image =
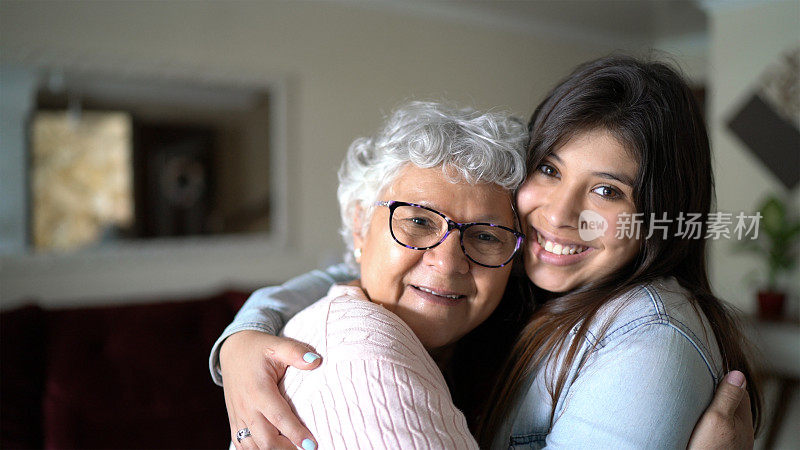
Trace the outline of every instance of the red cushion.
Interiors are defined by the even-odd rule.
[[[44,328],[45,312],[34,305],[0,313],[0,367],[2,371],[0,378],[0,448],[42,448],[43,444],[41,423],[42,419],[41,396],[44,380],[44,344],[46,335]]]
[[[227,447],[229,431],[222,389],[213,384],[208,373],[208,353],[213,343],[245,298],[245,294],[228,293],[206,300],[114,307],[90,308],[52,312],[48,314],[47,364],[43,406],[45,448],[222,448]]]

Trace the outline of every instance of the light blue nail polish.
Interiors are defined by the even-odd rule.
[[[316,448],[316,444],[310,439],[307,438],[303,440],[301,444],[303,449],[306,450],[315,450]],[[313,355],[312,353],[307,353],[306,355],[312,354]]]
[[[321,357],[315,353],[311,352],[308,352],[303,355],[303,360],[308,363],[312,363],[319,358]],[[306,439],[307,441],[312,443],[313,445],[313,441]],[[316,447],[311,447],[314,448]]]

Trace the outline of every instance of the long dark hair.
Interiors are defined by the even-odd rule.
[[[568,368],[574,362],[581,343],[601,307],[637,286],[662,277],[673,276],[692,296],[693,305],[707,317],[719,347],[725,371],[736,369],[746,374],[755,427],[760,424],[761,397],[745,352],[746,344],[733,314],[711,291],[706,268],[706,240],[677,237],[675,219],[679,214],[700,213],[704,223],[714,201],[712,167],[708,137],[701,112],[691,90],[677,72],[664,63],[643,61],[623,56],[610,56],[583,64],[553,89],[532,115],[529,125],[530,140],[527,163],[528,173],[532,173],[546,157],[580,133],[595,130],[607,130],[637,159],[639,167],[634,189],[636,211],[643,214],[642,230],[648,229],[651,212],[659,219],[664,213],[673,220],[667,238],[656,237],[642,241],[638,254],[628,265],[604,278],[580,287],[564,295],[537,291],[537,308],[515,345],[495,388],[493,402],[478,429],[479,442],[488,448],[533,368],[550,366],[559,354],[566,357],[548,389],[552,399],[551,424],[554,417],[556,402],[565,386]],[[579,333],[573,339],[570,333],[576,326]]]

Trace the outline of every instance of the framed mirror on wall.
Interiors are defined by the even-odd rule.
[[[113,242],[172,237],[270,233],[272,213],[270,170],[271,140],[271,98],[269,88],[187,80],[111,76],[50,70],[44,73],[36,87],[34,108],[28,125],[29,245],[36,251],[68,251]]]
[[[114,299],[146,299],[174,292],[202,292],[230,285],[254,286],[287,276],[274,272],[308,265],[295,251],[289,224],[289,77],[230,67],[218,68],[99,55],[92,59],[64,53],[59,55],[17,56],[0,65],[2,118],[0,130],[0,307],[10,307],[32,299],[44,305],[86,304]]]

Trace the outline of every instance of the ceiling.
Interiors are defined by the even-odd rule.
[[[603,44],[636,43],[651,43],[656,40],[682,39],[688,37],[705,35],[707,27],[706,16],[698,0],[433,0],[343,0],[347,3],[373,8],[392,9],[418,15],[444,17],[464,22],[511,29],[524,32],[556,34],[560,36]]]
[[[533,23],[537,21],[549,21],[600,33],[619,34],[634,37],[647,37],[654,33],[666,35],[699,32],[704,30],[706,22],[705,15],[695,2],[688,0],[548,0],[516,1],[477,1],[471,0],[466,3],[490,12],[505,14],[526,18]]]

